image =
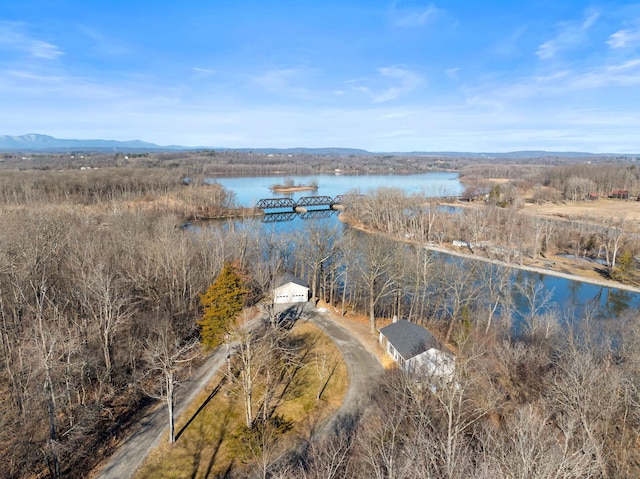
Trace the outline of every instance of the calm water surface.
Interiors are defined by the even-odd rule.
[[[356,192],[365,194],[380,187],[391,187],[403,189],[406,193],[415,193],[427,196],[458,196],[464,190],[457,173],[439,172],[413,175],[373,175],[351,176],[327,175],[305,176],[287,176],[297,184],[307,184],[315,179],[319,186],[317,191],[306,191],[283,195],[276,194],[268,190],[270,186],[284,181],[284,177],[264,177],[218,178],[214,179],[227,189],[234,192],[236,201],[239,206],[253,207],[260,199],[288,196],[296,200],[303,196],[334,196]],[[584,308],[592,308],[598,310],[600,316],[609,317],[620,316],[627,308],[640,308],[640,294],[613,288],[604,287],[558,277],[518,270],[514,275],[514,280],[519,281],[526,279],[542,283],[547,291],[551,292],[551,305],[561,312],[574,311],[578,316]],[[292,219],[288,221],[264,222],[259,219],[248,220],[237,226],[254,229],[261,228],[267,233],[284,233],[303,230],[306,221],[325,222],[330,226],[342,227],[335,213],[324,213],[325,217],[310,214],[308,218],[298,215],[291,215]],[[523,304],[519,304],[520,309],[527,307]]]
[[[298,184],[308,184],[312,181],[316,181],[319,186],[318,190],[297,192],[285,195],[272,192],[268,188],[275,184],[284,182],[285,177],[265,177],[217,178],[213,180],[235,193],[235,198],[239,206],[252,207],[261,199],[289,196],[295,200],[303,196],[334,196],[356,192],[365,194],[380,187],[388,187],[402,189],[408,193],[418,193],[427,196],[456,196],[461,194],[464,189],[459,180],[457,173],[445,172],[409,175],[364,175],[354,176],[348,175],[286,176]]]

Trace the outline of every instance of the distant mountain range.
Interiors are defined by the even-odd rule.
[[[492,159],[497,158],[512,158],[516,159],[527,158],[559,157],[572,158],[581,158],[609,156],[639,156],[635,155],[596,154],[583,152],[518,151],[503,153],[448,152],[380,152],[374,153],[362,149],[344,148],[242,148],[207,147],[162,146],[137,140],[123,141],[96,139],[90,140],[68,139],[58,139],[47,135],[35,134],[27,134],[19,136],[0,135],[0,151],[9,151],[26,152],[37,151],[41,152],[88,151],[156,151],[199,150],[205,149],[228,150],[266,154],[301,154],[347,156],[352,155],[356,156],[379,155],[418,156],[459,157]]]
[[[102,139],[90,140],[64,139],[58,139],[50,136],[37,134],[26,134],[28,135],[15,136],[0,135],[0,150],[34,151],[47,150],[51,151],[87,149],[91,150],[94,149],[102,150],[107,149],[151,149],[155,150],[162,149],[176,149],[168,147],[161,147],[152,143],[145,142],[137,140],[129,141],[101,140]]]

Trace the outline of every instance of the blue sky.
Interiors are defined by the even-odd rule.
[[[640,3],[614,1],[590,2],[545,0],[512,2],[472,0],[465,1],[289,0],[188,0],[174,1],[0,0],[0,134],[42,133],[61,138],[139,139],[165,145],[228,147],[350,147],[378,151],[506,151],[534,149],[624,153],[640,153]]]

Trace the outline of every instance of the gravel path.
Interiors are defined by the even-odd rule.
[[[343,356],[347,367],[349,379],[349,387],[342,405],[334,417],[343,414],[356,413],[365,403],[368,390],[383,370],[379,359],[359,341],[355,335],[325,314],[311,307],[306,307],[301,319],[307,319],[329,336],[339,349]],[[124,441],[95,478],[100,479],[125,479],[133,477],[151,451],[159,445],[168,428],[166,407],[163,402],[141,421],[129,437]],[[226,347],[224,346],[215,351],[198,369],[195,375],[185,382],[177,394],[175,417],[179,417],[195,399],[198,394],[210,383],[216,373],[225,363],[227,355]],[[323,427],[330,427],[330,419]]]
[[[330,337],[339,349],[343,356],[347,367],[349,380],[349,387],[343,403],[336,416],[344,414],[356,413],[364,406],[370,387],[376,380],[383,370],[382,366],[377,357],[373,354],[359,341],[355,335],[332,319],[328,315],[313,310],[309,315],[309,320]]]
[[[156,448],[168,429],[167,407],[164,402],[157,407],[137,425],[136,429],[119,447],[96,477],[98,479],[122,479],[131,478],[142,464],[152,449]],[[178,390],[175,411],[175,418],[179,417],[194,400],[198,393],[209,384],[220,367],[225,364],[227,355],[225,345],[216,350],[198,369],[196,373]]]

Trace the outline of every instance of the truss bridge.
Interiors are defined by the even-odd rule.
[[[327,206],[330,208],[334,203],[333,197],[325,196],[311,196],[309,197],[303,197],[299,198],[296,206],[301,207],[306,207]]]
[[[259,200],[255,207],[263,210],[274,209],[278,209],[289,208],[293,210],[296,206],[296,202],[290,198],[270,198]]]
[[[323,218],[328,218],[333,215],[337,214],[337,210],[327,209],[321,210],[310,210],[303,213],[299,213],[294,211],[265,213],[262,218],[262,223],[274,223],[291,221],[297,218],[304,220]]]
[[[296,202],[291,198],[268,198],[259,200],[255,207],[262,210],[266,214],[271,214],[283,212],[291,212],[304,213],[308,211],[328,210],[337,209],[344,209],[344,205],[361,195],[339,195],[334,198],[327,196],[314,196],[300,197]]]

